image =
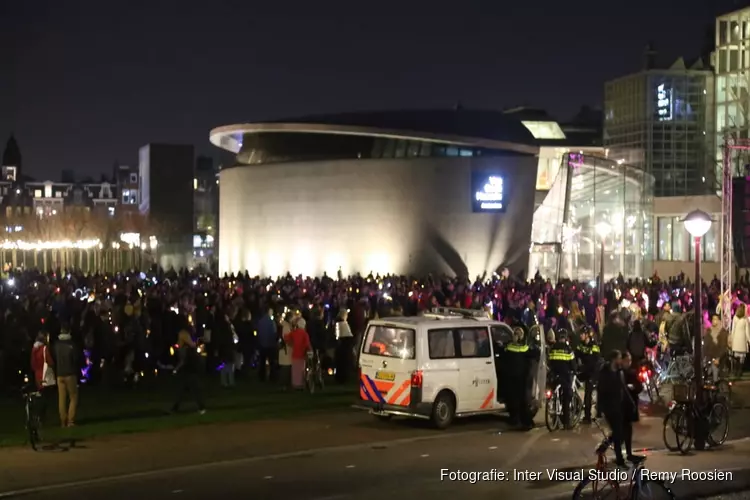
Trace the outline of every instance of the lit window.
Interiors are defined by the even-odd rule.
[[[557,122],[551,121],[522,121],[522,123],[532,134],[535,139],[564,139],[567,138]]]
[[[198,188],[198,179],[196,178],[193,179],[193,184],[194,190],[197,190]]]
[[[124,189],[122,193],[122,203],[125,204],[130,204],[130,190],[126,189]]]
[[[108,212],[109,216],[114,216],[115,214],[115,207],[108,207]]]
[[[42,190],[40,189],[36,189],[34,192],[34,196],[37,198],[41,198],[42,196]]]

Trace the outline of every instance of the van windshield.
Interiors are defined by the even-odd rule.
[[[363,343],[362,352],[364,354],[374,355],[386,357],[406,359],[414,359],[415,355],[415,334],[414,330],[400,327],[379,325],[371,325],[368,329]]]

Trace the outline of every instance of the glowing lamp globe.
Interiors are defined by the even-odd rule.
[[[605,221],[601,221],[595,225],[595,229],[597,234],[602,238],[606,238],[610,233],[612,229],[611,225]]]
[[[695,238],[699,238],[705,235],[711,229],[712,221],[710,215],[703,211],[699,210],[694,210],[686,215],[683,221],[686,230]]]

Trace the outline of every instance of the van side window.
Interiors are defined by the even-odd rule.
[[[491,353],[490,340],[489,333],[486,327],[484,328],[463,328],[457,330],[458,334],[460,349],[461,358],[490,357]]]
[[[428,331],[428,346],[430,359],[441,359],[456,358],[456,348],[453,330],[447,329],[435,330]]]
[[[493,326],[491,329],[492,339],[495,345],[500,345],[505,346],[512,342],[512,332],[509,327]]]

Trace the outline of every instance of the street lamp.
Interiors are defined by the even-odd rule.
[[[700,263],[701,259],[701,239],[711,228],[712,220],[709,214],[700,210],[694,210],[686,215],[683,221],[685,228],[694,240],[695,275],[694,280],[694,357],[694,377],[696,385],[695,392],[696,403],[701,407],[703,399],[703,376],[702,353],[702,332],[703,328],[702,315],[702,292],[701,269]],[[708,430],[707,416],[696,419],[695,436],[695,447],[699,450],[704,449]]]
[[[600,252],[599,286],[598,292],[599,300],[599,306],[603,306],[604,292],[604,264],[605,244],[605,240],[612,230],[612,226],[606,221],[601,221],[595,225],[595,230],[601,241]]]

